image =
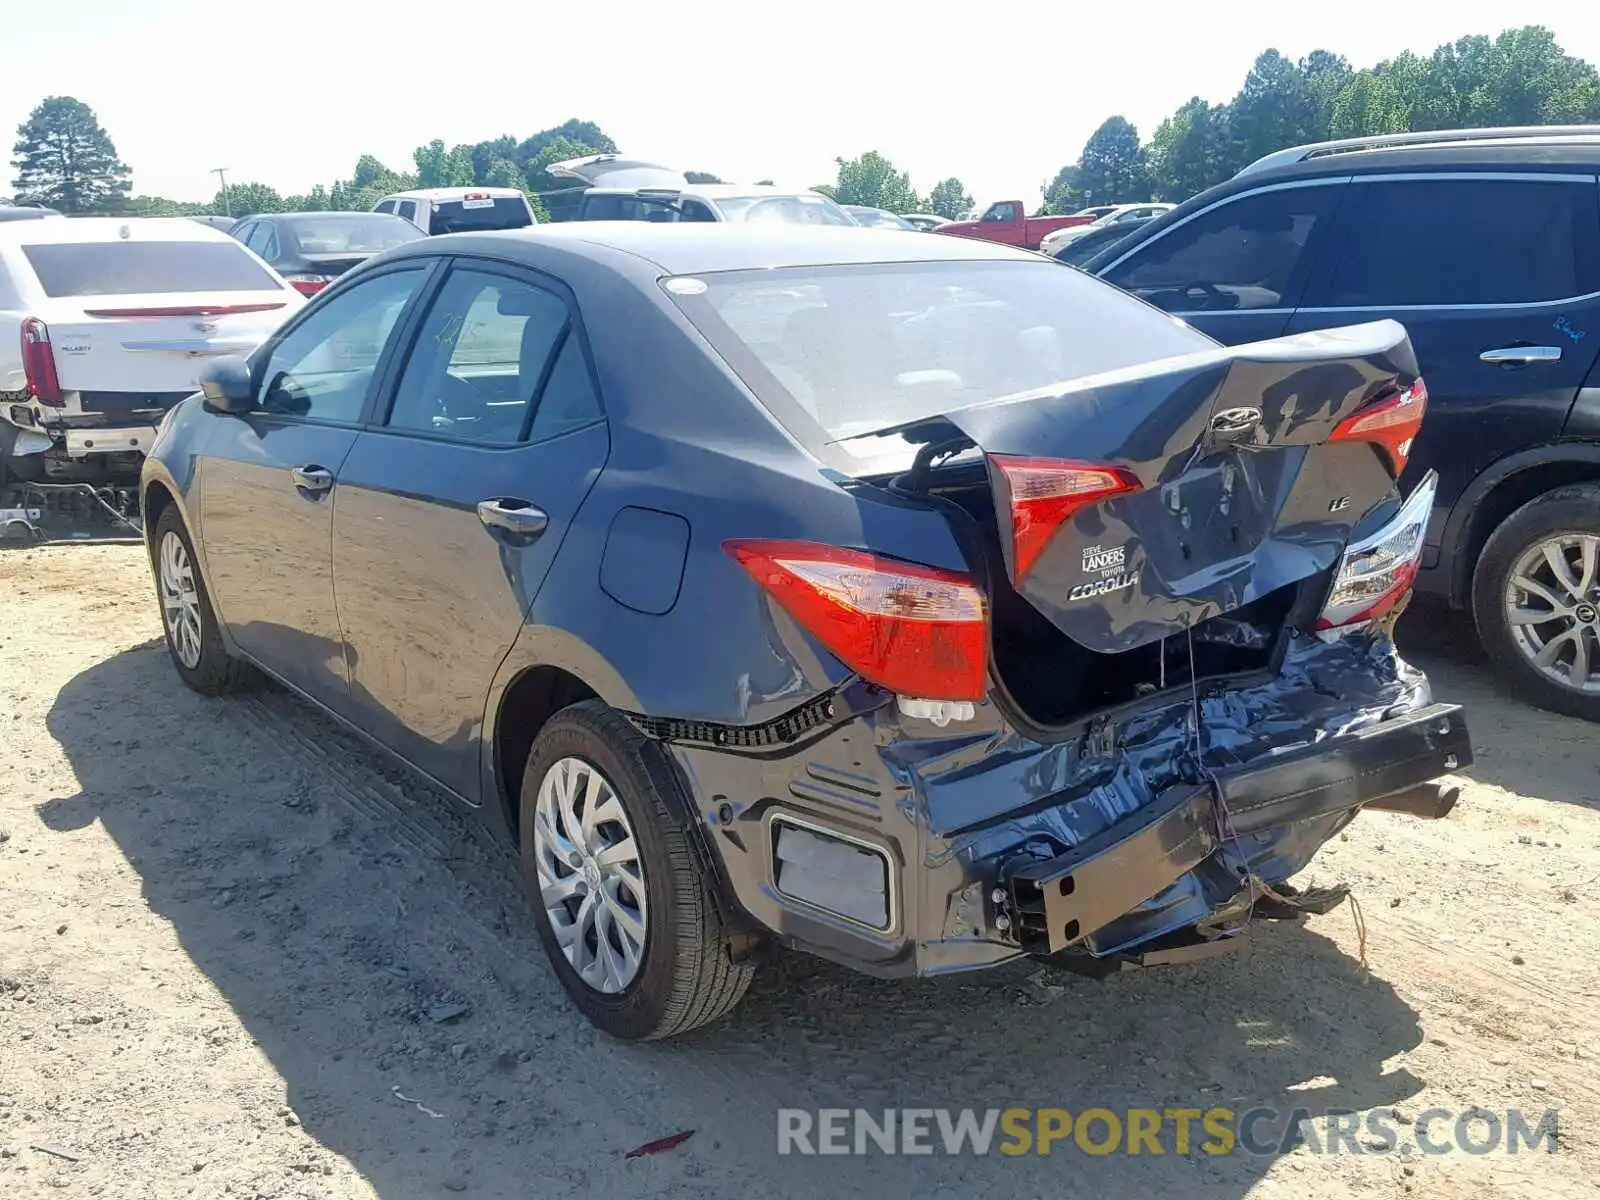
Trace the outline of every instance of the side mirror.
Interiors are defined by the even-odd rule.
[[[254,410],[256,406],[251,371],[245,359],[235,356],[224,356],[210,361],[200,370],[198,383],[207,407],[223,413],[240,414]]]

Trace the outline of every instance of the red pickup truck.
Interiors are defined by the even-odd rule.
[[[977,220],[943,223],[935,228],[938,233],[986,240],[1038,250],[1041,239],[1054,230],[1091,223],[1107,209],[1089,209],[1076,214],[1060,216],[1026,216],[1022,201],[1009,200],[992,203]]]

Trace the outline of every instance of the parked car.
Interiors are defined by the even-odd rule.
[[[901,216],[883,209],[861,205],[839,205],[857,224],[865,227],[891,229],[898,229],[904,231],[918,231],[916,226]]]
[[[575,219],[583,221],[642,221],[662,223],[738,222],[852,226],[856,223],[833,200],[811,190],[798,192],[768,185],[692,184],[676,170],[608,153],[564,161],[545,168],[550,175],[587,182]]]
[[[1090,223],[1096,218],[1087,213],[1053,216],[1026,216],[1022,201],[1008,200],[991,204],[977,220],[946,222],[937,227],[938,233],[983,240],[1030,249],[1038,249],[1044,236],[1057,230]]]
[[[1231,345],[1386,316],[1405,322],[1429,386],[1429,415],[1405,478],[1407,486],[1434,470],[1440,478],[1417,586],[1473,613],[1482,643],[1504,680],[1542,707],[1600,720],[1600,573],[1600,334],[1600,127],[1570,129],[1484,130],[1390,136],[1301,147],[1270,156],[1157,220],[1090,262],[1090,269]]]
[[[415,242],[378,258],[325,291],[249,360],[218,361],[165,425],[144,474],[149,549],[174,667],[201,694],[227,691],[253,663],[390,749],[517,840],[538,933],[567,994],[598,1027],[622,1038],[666,1037],[720,1016],[744,993],[767,938],[884,976],[942,973],[1047,953],[1089,969],[1190,954],[1270,883],[1261,916],[1329,902],[1283,883],[1366,804],[1440,814],[1451,798],[1426,782],[1471,760],[1465,723],[1393,649],[1387,619],[1406,594],[1431,484],[1402,506],[1393,480],[1423,402],[1405,331],[1392,321],[1233,349],[1042,256],[972,241],[811,227],[661,229],[624,222]]]
[[[1093,228],[1053,252],[1051,256],[1061,262],[1081,267],[1110,246],[1127,238],[1131,233],[1149,223],[1151,218]]]
[[[263,214],[242,218],[230,231],[305,296],[315,295],[344,273],[377,253],[425,236],[417,224],[387,213],[303,212],[282,214]]]
[[[1114,225],[1119,225],[1130,231],[1137,224],[1141,224],[1174,208],[1175,204],[1160,202],[1140,204],[1126,204],[1112,206],[1088,225],[1081,225],[1055,231],[1042,239],[1039,248],[1041,252],[1054,256],[1057,252],[1095,230],[1099,230]]]
[[[0,492],[8,481],[75,482],[132,487],[162,415],[195,388],[199,366],[214,355],[250,353],[304,300],[235,239],[195,222],[168,218],[74,218],[0,224]]]
[[[945,223],[948,219],[937,215],[929,213],[910,213],[908,214],[900,214],[902,219],[919,231],[932,232]]]
[[[0,204],[0,222],[32,220],[48,217],[59,217],[63,215],[57,210],[40,205],[16,205]]]
[[[430,236],[450,233],[491,231],[523,228],[536,224],[536,218],[523,192],[515,188],[478,186],[466,187],[419,189],[395,193],[374,204],[373,212],[392,214],[410,222]]]

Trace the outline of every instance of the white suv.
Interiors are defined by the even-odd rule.
[[[196,389],[198,369],[211,356],[249,354],[306,301],[256,256],[225,233],[183,218],[70,218],[0,223],[0,503],[9,484],[21,482],[133,486],[163,413]]]
[[[537,222],[523,192],[517,189],[502,187],[456,187],[409,190],[387,196],[374,205],[373,211],[395,214],[411,222],[430,235],[460,232],[477,232],[525,228]]]

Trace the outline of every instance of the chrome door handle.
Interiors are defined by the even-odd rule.
[[[548,515],[541,509],[524,500],[500,497],[480,501],[477,506],[478,517],[491,534],[513,545],[526,545],[541,536],[549,524]]]
[[[1509,346],[1485,350],[1479,356],[1481,361],[1487,364],[1516,365],[1556,362],[1562,359],[1562,348],[1555,346]]]
[[[334,477],[331,471],[311,463],[310,465],[292,468],[290,473],[296,487],[308,491],[321,493],[330,490],[334,484]]]

